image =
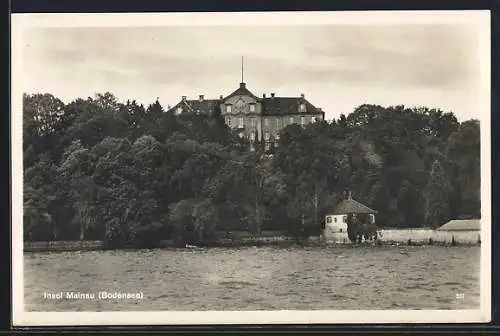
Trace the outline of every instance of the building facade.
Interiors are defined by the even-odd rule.
[[[279,133],[282,129],[291,124],[306,125],[315,121],[324,120],[324,112],[309,102],[303,94],[298,97],[279,97],[272,93],[268,96],[258,97],[247,89],[246,84],[242,82],[236,90],[227,96],[221,96],[217,99],[207,99],[201,94],[198,99],[193,100],[183,96],[180,102],[168,110],[178,114],[186,112],[211,114],[219,108],[227,126],[238,132],[240,136],[249,140],[252,148],[254,142],[264,143],[266,149],[278,145]]]
[[[327,241],[335,243],[345,243],[349,242],[348,231],[348,215],[352,215],[362,219],[363,220],[368,220],[371,224],[375,224],[375,214],[378,212],[351,198],[351,193],[349,193],[348,198],[339,203],[333,210],[328,212],[325,217],[325,228],[323,232],[323,236]]]

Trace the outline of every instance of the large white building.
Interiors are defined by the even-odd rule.
[[[190,99],[186,96],[182,97],[180,101],[169,110],[178,114],[187,112],[212,114],[217,108],[221,112],[227,125],[232,128],[239,131],[240,136],[247,138],[252,143],[256,141],[264,142],[267,150],[272,145],[277,143],[279,136],[279,131],[288,125],[293,124],[305,125],[318,120],[324,120],[325,113],[307,100],[304,94],[296,97],[280,97],[272,93],[268,96],[264,94],[259,97],[250,92],[243,81],[236,90],[226,96],[221,96],[217,99],[206,99],[203,95],[199,95],[197,99]]]

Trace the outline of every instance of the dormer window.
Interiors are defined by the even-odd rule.
[[[255,104],[250,104],[249,106],[250,112],[255,112]]]
[[[226,111],[227,113],[231,113],[232,111],[231,105],[226,105]]]
[[[306,112],[306,105],[303,103],[302,102],[299,106],[299,112],[304,113],[302,112]]]

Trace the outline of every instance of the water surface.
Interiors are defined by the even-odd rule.
[[[131,250],[45,253],[24,253],[25,311],[94,311],[131,310],[241,310],[392,309],[479,309],[480,247],[423,247],[376,247],[364,248],[342,247],[311,247],[275,248],[271,247]],[[69,291],[96,294],[101,291],[128,293],[143,292],[143,299],[44,299],[44,293],[55,293]]]

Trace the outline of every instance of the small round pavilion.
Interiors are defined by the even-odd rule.
[[[377,211],[372,209],[365,205],[353,199],[350,191],[348,197],[339,203],[332,211],[327,213],[325,217],[325,227],[323,235],[329,241],[333,241],[339,243],[349,242],[347,230],[348,224],[348,215],[354,215],[360,217],[359,219],[364,222],[368,221],[375,224],[375,216]]]

